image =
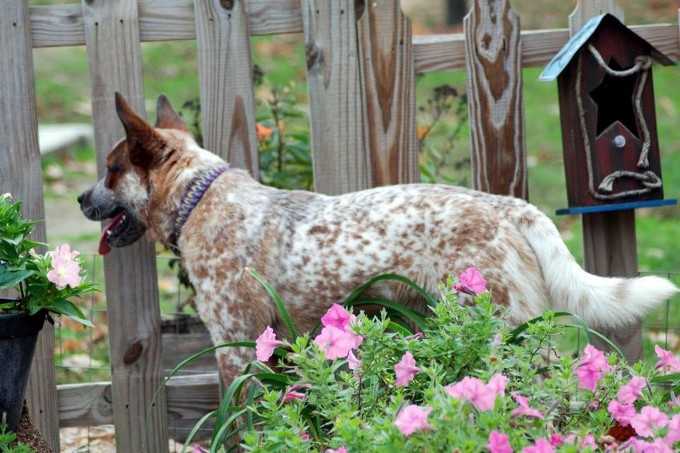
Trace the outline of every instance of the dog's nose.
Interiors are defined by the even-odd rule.
[[[77,202],[78,202],[80,206],[82,206],[84,198],[84,192],[77,197]]]

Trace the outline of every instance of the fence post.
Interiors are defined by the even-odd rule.
[[[164,392],[152,405],[152,397],[160,385],[162,376],[161,363],[160,309],[159,305],[154,244],[141,240],[131,246],[121,249],[115,249],[104,259],[112,378],[112,394],[117,450],[126,453],[168,452],[167,412]],[[115,142],[125,135],[115,110],[114,91],[120,91],[140,114],[144,113],[144,98],[137,4],[137,0],[82,0],[86,43],[92,88],[92,104],[99,175],[105,172],[105,156]]]
[[[305,0],[302,6],[305,40],[306,62],[310,104],[311,138],[313,157],[315,191],[329,194],[337,194],[370,188],[370,164],[364,141],[363,114],[363,100],[359,74],[360,70],[356,23],[355,0],[335,0],[331,2],[316,0]]]
[[[370,162],[371,186],[402,183],[419,182],[418,151],[415,123],[415,73],[411,21],[401,12],[399,0],[362,0],[357,11],[361,69],[360,80],[365,100],[363,124]]]
[[[259,159],[255,129],[256,122],[253,83],[253,75],[248,27],[248,17],[245,0],[195,0],[194,5],[197,37],[198,69],[200,78],[201,112],[204,147],[226,159],[234,166],[249,170],[254,178],[259,178]]]
[[[582,216],[583,239],[586,270],[597,275],[629,277],[637,275],[637,244],[635,228],[635,210],[608,213],[586,214]],[[608,12],[616,15],[619,19],[623,20],[623,11],[616,4],[615,0],[580,0],[569,18],[570,28],[570,35],[576,33],[592,16]],[[604,331],[607,336],[620,346],[629,361],[636,361],[641,357],[642,349],[641,322],[629,327],[630,328]],[[604,348],[605,344],[597,344]]]
[[[520,47],[520,19],[511,8],[509,0],[475,0],[469,13],[464,20],[466,43],[467,90],[471,141],[471,154],[473,185],[475,189],[497,194],[510,195],[526,199],[528,195],[522,87],[522,73]]]
[[[29,9],[27,0],[10,0],[3,3],[3,10],[0,16],[0,100],[0,194],[9,192],[23,202],[23,214],[28,218],[38,220],[32,237],[40,242],[46,239],[41,162],[37,133],[37,121]],[[35,424],[52,450],[59,451],[58,413],[55,395],[56,387],[53,357],[54,347],[54,329],[47,321],[39,337],[34,357],[27,392],[30,413]]]

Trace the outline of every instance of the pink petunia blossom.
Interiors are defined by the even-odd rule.
[[[611,400],[608,406],[608,412],[620,425],[624,427],[629,425],[631,420],[636,414],[636,410],[632,404],[623,404],[616,400]]]
[[[579,388],[589,390],[594,392],[598,382],[611,368],[604,353],[591,345],[587,345],[584,349],[582,358],[577,365],[576,372],[579,382]]]
[[[311,436],[307,432],[303,431],[299,433],[300,438],[305,442],[309,441],[311,440]]]
[[[672,418],[668,424],[668,431],[665,437],[664,436],[664,441],[667,445],[672,446],[677,442],[680,441],[680,414],[676,414]]]
[[[325,453],[348,453],[348,451],[346,447],[340,447],[336,449],[326,449]]]
[[[495,373],[490,379],[487,385],[487,389],[495,393],[496,396],[504,396],[506,386],[508,381],[507,377],[499,373]]]
[[[191,447],[191,453],[207,453],[208,451],[197,444],[193,444]]]
[[[564,440],[562,436],[558,433],[552,433],[549,439],[550,444],[554,447],[558,447],[564,444]]]
[[[406,351],[402,357],[400,361],[394,366],[396,377],[396,386],[405,386],[409,384],[414,378],[416,374],[420,371],[420,368],[416,366],[416,362],[411,352]]]
[[[264,362],[268,361],[273,354],[276,347],[282,344],[282,342],[276,339],[276,335],[271,327],[267,326],[260,336],[256,340],[256,356],[259,361]]]
[[[314,344],[315,342],[325,354],[326,359],[332,360],[347,357],[351,350],[358,347],[364,338],[350,331],[345,331],[333,326],[325,326],[320,333],[314,340]]]
[[[407,437],[418,431],[430,429],[431,427],[427,420],[429,414],[433,409],[430,407],[420,407],[416,405],[409,405],[400,410],[394,423],[403,435]]]
[[[640,396],[644,388],[647,384],[646,378],[635,376],[626,384],[622,386],[619,390],[617,394],[617,399],[620,403],[625,404],[633,404]]]
[[[654,435],[655,431],[666,426],[668,423],[668,416],[657,408],[652,406],[645,406],[640,412],[640,413],[631,418],[630,424],[639,436],[650,437]]]
[[[513,453],[513,450],[509,442],[509,438],[506,434],[496,431],[492,431],[489,436],[488,440],[487,447],[491,453]]]
[[[543,438],[538,438],[533,446],[525,447],[522,451],[522,453],[554,453],[555,449],[547,439]]]
[[[296,384],[289,387],[283,397],[282,402],[284,403],[295,400],[303,400],[307,397],[304,393],[298,391],[298,390],[311,388],[311,384]]]
[[[455,291],[472,295],[477,295],[486,291],[487,287],[487,282],[476,267],[473,266],[468,268],[459,275],[458,282],[453,286]]]
[[[445,391],[451,396],[456,399],[470,402],[474,406],[481,411],[487,411],[493,409],[496,398],[495,392],[489,389],[480,379],[466,376],[460,381],[454,384],[451,384],[445,387]]]
[[[67,287],[75,288],[81,284],[80,265],[76,259],[79,255],[78,251],[71,251],[69,244],[64,244],[59,246],[52,252],[47,253],[51,258],[51,269],[47,274],[47,278],[50,282],[54,283],[57,289],[61,290]]]
[[[354,355],[353,351],[350,350],[350,351],[347,356],[347,360],[348,366],[349,369],[355,371],[361,368],[362,362]]]
[[[321,319],[321,322],[324,327],[332,326],[344,331],[348,330],[351,323],[357,318],[339,304],[333,304]]]
[[[542,419],[544,418],[544,415],[538,410],[529,406],[528,399],[517,392],[513,392],[512,395],[513,399],[518,403],[519,407],[516,408],[511,412],[511,416],[524,416]]]
[[[659,360],[657,361],[656,368],[664,372],[671,373],[676,373],[680,372],[680,359],[671,352],[664,349],[658,346],[655,346],[655,352]]]
[[[581,442],[580,447],[583,448],[591,448],[596,449],[597,447],[593,434],[589,434],[585,436]]]
[[[672,453],[673,449],[666,445],[663,439],[656,439],[652,442],[648,442],[639,438],[633,437],[619,447],[618,451],[632,451],[636,453]]]

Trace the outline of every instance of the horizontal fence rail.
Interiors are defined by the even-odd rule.
[[[139,2],[139,18],[140,40],[144,42],[196,40],[196,30],[193,0],[144,0]],[[35,6],[30,8],[33,48],[85,45],[85,38],[82,9],[79,4],[54,6]],[[278,34],[303,33],[302,11],[298,0],[250,0],[248,4],[248,27],[251,36]],[[414,64],[416,73],[465,68],[465,38],[463,34],[447,34],[443,35],[422,35],[413,37]],[[548,63],[551,59],[569,39],[569,29],[530,30],[521,32],[521,67],[537,67]],[[674,58],[680,58],[680,31],[676,23],[630,26],[633,30],[662,52]]]

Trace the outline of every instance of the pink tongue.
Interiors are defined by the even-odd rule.
[[[123,211],[114,217],[110,223],[105,227],[103,231],[100,239],[98,251],[101,256],[108,254],[112,250],[108,242],[108,232],[114,229],[121,222],[125,212]]]

